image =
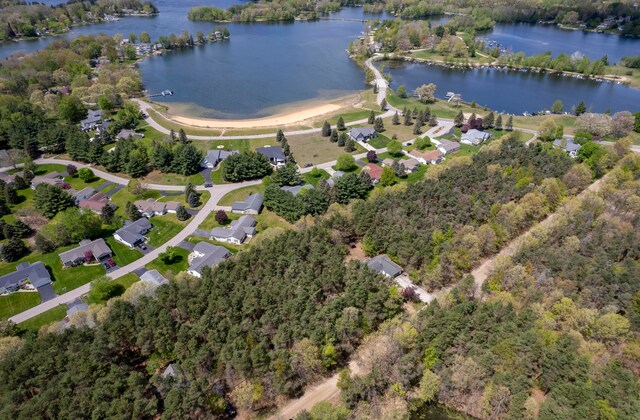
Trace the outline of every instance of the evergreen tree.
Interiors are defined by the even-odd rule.
[[[138,178],[143,176],[148,173],[147,163],[147,159],[146,154],[139,150],[133,150],[129,155],[129,159],[126,165],[126,172],[133,178]]]
[[[197,191],[194,185],[190,182],[189,182],[185,185],[184,194],[185,200],[188,200],[190,194]]]
[[[475,125],[476,115],[475,113],[472,113],[467,121],[467,125],[468,124],[471,126]]]
[[[495,122],[495,129],[500,130],[504,129],[503,128],[502,123],[503,123],[502,119],[502,115],[500,114],[498,114],[498,115]]]
[[[413,120],[410,112],[404,112],[404,124],[405,126],[409,126],[413,124]]]
[[[413,133],[414,135],[418,135],[421,134],[421,121],[418,119],[416,119],[413,129]]]
[[[8,204],[18,204],[19,201],[19,197],[17,193],[13,183],[6,183],[4,189],[4,198]]]
[[[373,127],[376,132],[382,132],[385,130],[382,118],[378,117],[379,118],[376,118],[374,123],[374,127]]]
[[[384,111],[387,109],[387,102],[385,98],[383,98],[380,104],[381,110]]]
[[[3,245],[0,249],[0,256],[4,262],[13,262],[18,260],[29,253],[29,251],[22,240],[15,238],[10,238],[7,243]]]
[[[425,124],[429,121],[430,121],[432,115],[429,107],[426,107],[424,111],[423,116],[422,123]]]
[[[494,124],[495,116],[493,112],[491,112],[484,118],[483,123],[483,127],[486,128],[493,128],[494,126]]]
[[[103,223],[108,225],[112,223],[114,219],[115,215],[115,211],[113,207],[109,204],[106,204],[102,207],[100,216]]]
[[[193,192],[189,195],[188,200],[188,204],[191,208],[195,208],[201,205],[200,198],[200,194],[196,192]]]
[[[417,118],[418,116],[418,111],[417,107],[414,107],[413,111],[412,109],[412,116],[413,118]]]
[[[56,186],[43,183],[38,185],[35,189],[33,196],[35,204],[35,208],[39,211],[46,217],[50,219],[60,212],[68,208],[75,206],[75,200],[69,193]]]
[[[322,132],[321,133],[323,137],[329,137],[331,134],[331,127],[328,121],[324,121],[322,128]]]
[[[127,201],[125,208],[125,214],[128,220],[134,221],[138,220],[143,217],[140,211],[134,204],[129,201]]]
[[[176,139],[176,135],[174,130],[172,129],[170,129],[170,131],[169,136],[172,141],[175,141]]]
[[[174,172],[186,176],[192,175],[201,171],[201,163],[204,156],[203,153],[192,144],[179,144],[175,149],[175,151],[171,167]]]
[[[420,123],[420,125],[424,125],[425,119],[424,114],[422,110],[420,110],[417,117],[417,121],[421,122]]]
[[[282,142],[285,137],[285,136],[282,130],[280,129],[279,129],[276,136],[276,141],[280,144],[282,145]]]
[[[331,130],[330,141],[336,143],[337,142],[339,138],[339,135],[337,129],[333,129]]]
[[[187,136],[184,130],[182,129],[179,130],[178,138],[181,143],[186,144],[188,141]]]
[[[506,124],[505,129],[508,131],[512,131],[513,129],[513,116],[511,115],[510,114]]]
[[[375,121],[375,114],[373,110],[372,110],[368,118],[368,124],[373,124]]]
[[[340,116],[337,122],[337,128],[339,131],[343,131],[346,129],[345,122],[342,116]]]
[[[348,139],[349,138],[347,133],[341,133],[338,140],[338,145],[339,147],[343,147],[345,146]]]
[[[462,111],[459,111],[459,112],[454,119],[454,125],[457,127],[462,127],[463,124],[464,126],[464,115]]]
[[[93,142],[89,144],[86,154],[86,159],[90,162],[96,164],[100,163],[105,152],[103,147],[97,142]]]
[[[29,186],[23,177],[16,175],[13,182],[16,190],[22,190],[28,188]]]
[[[298,167],[294,164],[288,163],[283,166],[277,169],[271,176],[270,182],[272,185],[283,186],[293,186],[298,185],[302,182],[298,172]]]
[[[397,111],[396,111],[392,119],[392,124],[395,125],[399,125],[400,123],[400,119]]]
[[[6,203],[6,202],[3,198],[1,199],[0,200],[0,217],[4,216],[11,213],[10,209],[9,208]]]
[[[584,101],[580,101],[580,102],[575,108],[575,114],[578,116],[585,113],[588,110]]]
[[[187,211],[183,205],[179,205],[178,209],[176,211],[176,216],[179,221],[184,221],[190,218],[191,216]]]
[[[355,142],[350,136],[346,142],[344,149],[346,152],[350,153],[356,150],[356,144]]]
[[[402,111],[402,116],[405,117],[406,117],[408,110],[407,112],[407,108],[405,105]]]
[[[429,120],[429,126],[434,127],[438,125],[438,120],[434,113]]]

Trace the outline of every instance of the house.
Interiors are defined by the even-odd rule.
[[[344,175],[344,172],[342,171],[335,171],[330,178],[326,180],[327,184],[331,187],[334,187],[335,185],[335,181],[340,178]]]
[[[250,194],[244,201],[237,201],[232,204],[232,213],[247,214],[255,215],[259,214],[263,206],[264,199],[261,193]]]
[[[88,113],[87,118],[83,119],[80,123],[80,128],[81,126],[82,131],[88,131],[96,129],[98,125],[102,120],[102,110],[89,110]]]
[[[363,141],[365,142],[377,136],[377,132],[370,127],[362,127],[358,128],[354,128],[349,131],[349,136],[355,141]]]
[[[51,278],[48,271],[45,266],[41,261],[31,264],[28,262],[23,262],[16,267],[16,271],[2,276],[0,278],[0,295],[13,292],[24,286],[27,282],[32,285],[36,289],[51,283]]]
[[[64,267],[70,267],[79,265],[92,260],[100,261],[103,259],[111,257],[112,252],[102,237],[97,239],[92,241],[87,239],[80,242],[78,247],[62,253],[59,256]]]
[[[221,262],[231,256],[231,254],[226,248],[205,242],[198,242],[189,257],[190,266],[187,272],[189,274],[196,277],[201,278],[204,267],[213,267]]]
[[[366,171],[369,175],[374,184],[376,184],[380,181],[382,173],[382,167],[379,166],[373,163],[368,163],[363,167],[363,171]]]
[[[392,278],[399,276],[402,272],[402,268],[398,265],[391,261],[387,255],[382,254],[370,259],[367,263],[367,266],[372,270],[378,273],[386,276]]]
[[[166,203],[157,201],[152,198],[145,200],[138,200],[134,203],[143,216],[148,218],[152,217],[156,215],[162,215],[166,214]]]
[[[469,129],[466,133],[462,133],[461,138],[461,143],[469,145],[473,145],[476,146],[482,143],[487,140],[491,137],[491,133],[482,131],[475,129]]]
[[[440,144],[436,148],[442,152],[442,153],[446,155],[447,154],[456,152],[460,150],[460,143],[447,140],[442,139],[444,140],[440,140]]]
[[[436,164],[442,162],[444,159],[444,154],[439,150],[434,150],[426,151],[424,152],[416,149],[408,153],[416,159],[419,163],[426,164]]]
[[[261,154],[268,158],[269,162],[273,165],[280,166],[284,165],[286,161],[286,157],[281,147],[279,146],[263,146],[265,147],[256,148],[256,152]]]
[[[98,124],[96,128],[97,132],[98,135],[102,135],[103,132],[107,132],[108,128],[111,124],[111,121],[103,121],[102,123]]]
[[[303,190],[308,189],[314,189],[314,186],[310,184],[300,184],[302,185],[290,186],[282,186],[281,188],[282,190],[290,193],[296,196]]]
[[[31,183],[31,187],[34,191],[38,185],[45,183],[62,188],[65,183],[63,179],[62,180],[62,175],[55,171],[50,173],[43,176],[36,176],[32,179]]]
[[[102,211],[105,205],[108,205],[114,209],[118,207],[113,203],[109,199],[104,193],[98,192],[88,198],[81,201],[78,203],[78,207],[88,209],[98,214],[102,214]]]
[[[412,173],[416,171],[419,167],[421,163],[415,158],[411,158],[407,160],[405,160],[402,162],[405,168],[405,172],[408,173]]]
[[[164,284],[168,284],[170,282],[155,269],[147,271],[140,276],[140,279],[144,282],[156,286],[160,286]]]
[[[145,134],[134,132],[136,131],[126,129],[122,129],[116,136],[116,140],[125,139],[136,137],[143,138]]]
[[[382,161],[382,166],[393,166],[393,163],[396,161],[390,158],[386,158],[386,159]]]
[[[81,201],[82,201],[87,199],[94,195],[96,191],[94,188],[90,187],[85,187],[85,188],[79,191],[74,194],[74,198],[77,206]]]
[[[170,363],[166,368],[161,375],[164,378],[175,378],[182,375],[182,372],[180,368],[177,364],[174,363]]]
[[[378,53],[381,49],[382,48],[382,44],[378,42],[374,42],[369,45],[369,51],[372,53]]]
[[[228,151],[216,149],[217,150],[208,150],[207,154],[203,159],[201,163],[201,167],[205,168],[214,169],[217,165],[228,157],[235,154],[239,154],[239,151],[233,150]]]
[[[256,232],[255,228],[256,220],[252,217],[248,215],[243,215],[238,220],[232,221],[230,226],[226,228],[217,227],[211,230],[211,239],[222,242],[237,244],[242,244],[246,239],[254,236]]]
[[[153,226],[149,221],[149,220],[143,217],[133,222],[131,221],[125,221],[124,226],[116,231],[114,234],[114,239],[132,248],[146,241],[144,236]]]
[[[577,157],[577,153],[581,146],[581,145],[574,142],[573,139],[561,138],[563,139],[558,139],[554,140],[553,145],[554,148],[559,148],[565,151],[570,157],[575,158]]]
[[[178,212],[177,211],[181,205],[182,204],[178,202],[168,201],[170,202],[166,202],[166,212],[170,214],[175,214]]]

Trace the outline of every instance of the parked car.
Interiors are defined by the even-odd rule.
[[[140,249],[145,250],[147,249],[146,245],[144,244],[140,244],[139,247]]]
[[[205,182],[204,187],[207,188],[213,187],[213,184],[211,183],[206,183]]]
[[[116,264],[113,259],[109,259],[108,262],[109,263],[111,267],[115,267],[116,265]]]
[[[303,166],[306,168],[311,167],[314,165],[310,163],[308,163]]]
[[[110,266],[108,262],[104,262],[103,265],[105,268],[106,269],[108,270],[110,267]]]

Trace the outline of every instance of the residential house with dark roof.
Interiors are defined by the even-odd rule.
[[[444,139],[443,140],[439,140],[440,144],[436,148],[442,152],[442,153],[446,155],[447,154],[456,152],[460,150],[460,143],[451,141]]]
[[[189,274],[196,277],[201,278],[204,267],[212,267],[220,263],[231,256],[231,253],[224,247],[213,245],[207,242],[198,242],[189,257],[189,261],[190,265],[187,272]]]
[[[377,132],[373,128],[369,127],[360,127],[358,128],[352,128],[349,132],[349,136],[355,141],[361,141],[365,142],[377,136]]]
[[[284,165],[286,161],[286,157],[282,149],[282,147],[278,146],[263,146],[265,147],[256,148],[256,152],[261,154],[268,158],[269,162],[273,165],[280,166]]]
[[[255,215],[259,214],[263,207],[264,196],[260,193],[250,194],[244,201],[237,201],[232,204],[232,213]]]
[[[248,215],[243,215],[237,220],[232,221],[230,226],[225,228],[219,227],[212,229],[211,234],[211,239],[216,241],[237,244],[242,244],[246,239],[254,236],[256,232],[255,227],[257,223],[255,219]]]
[[[469,129],[466,133],[462,133],[460,142],[463,144],[472,145],[476,146],[482,143],[487,140],[491,137],[491,133],[482,131],[475,129]]]
[[[13,292],[30,283],[36,289],[51,283],[51,278],[49,273],[44,264],[40,261],[39,261],[32,264],[28,262],[23,262],[16,267],[16,271],[0,276],[0,295]]]
[[[86,131],[95,130],[100,122],[102,121],[102,110],[88,110],[88,114],[86,118],[80,121],[80,127],[82,131]]]
[[[213,150],[208,150],[207,154],[203,159],[201,163],[201,167],[212,169],[216,167],[220,163],[227,158],[235,154],[239,154],[239,151],[233,150],[228,151],[226,150],[217,149]]]
[[[402,268],[391,260],[387,255],[382,254],[370,259],[367,263],[368,267],[372,270],[378,273],[386,276],[392,278],[399,276],[402,272]]]
[[[114,239],[132,248],[145,242],[145,236],[153,226],[149,221],[149,220],[143,217],[133,222],[131,221],[125,221],[123,227],[117,230],[114,234]]]
[[[577,157],[577,152],[580,150],[581,146],[580,144],[574,142],[573,139],[563,138],[554,140],[553,145],[554,148],[558,148],[564,150],[570,157],[575,158]]]
[[[109,258],[113,255],[110,249],[102,237],[92,241],[87,239],[80,242],[78,247],[62,253],[59,256],[64,267],[70,267],[79,265],[92,260],[100,261],[106,258]]]
[[[116,140],[132,138],[143,138],[145,134],[134,132],[136,131],[126,129],[122,129],[116,136]]]

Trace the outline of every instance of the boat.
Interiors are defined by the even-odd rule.
[[[173,91],[171,90],[165,90],[161,92],[161,95],[164,96],[171,96],[173,95]]]

